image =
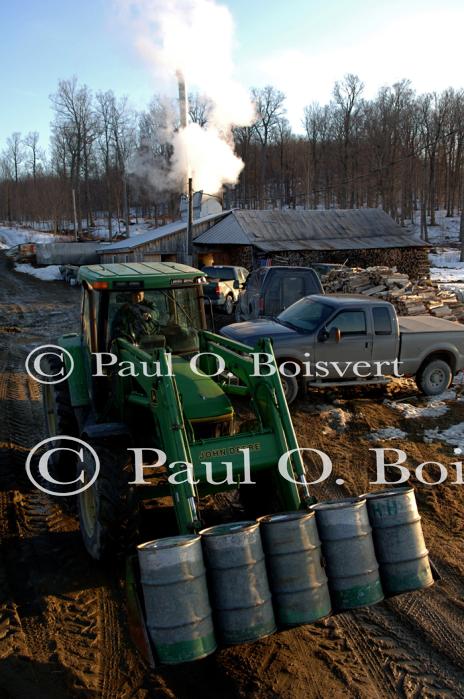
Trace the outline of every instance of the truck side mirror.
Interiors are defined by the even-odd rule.
[[[238,280],[234,280],[233,284],[233,288],[236,289],[240,289],[240,282]]]
[[[340,329],[336,327],[332,327],[328,335],[328,339],[334,342],[339,343],[341,339],[341,333]]]

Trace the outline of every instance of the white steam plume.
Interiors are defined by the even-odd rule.
[[[248,92],[234,78],[232,57],[234,38],[234,23],[229,10],[212,0],[115,0],[121,10],[126,29],[134,38],[135,46],[149,66],[156,81],[170,76],[173,89],[177,87],[176,73],[181,72],[185,78],[188,91],[196,90],[211,101],[212,106],[206,127],[201,128],[196,124],[188,124],[187,128],[176,131],[173,123],[167,138],[175,149],[168,180],[185,182],[190,171],[195,188],[211,193],[217,192],[223,184],[236,182],[244,163],[234,154],[231,128],[235,125],[249,125],[255,113]],[[162,174],[166,186],[166,173]]]

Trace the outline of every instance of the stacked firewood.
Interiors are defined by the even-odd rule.
[[[397,272],[395,268],[378,266],[365,269],[357,268],[343,268],[333,270],[324,276],[322,280],[326,293],[361,294],[372,297],[377,297],[390,302],[395,306],[399,315],[416,315],[429,314],[439,317],[464,322],[464,304],[459,300],[454,292],[444,289],[440,289],[439,285],[427,278],[423,278],[417,281],[412,281],[406,273]]]

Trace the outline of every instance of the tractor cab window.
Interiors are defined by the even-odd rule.
[[[108,343],[117,338],[122,338],[148,351],[155,348],[163,347],[176,354],[184,354],[199,351],[198,330],[202,328],[202,321],[197,288],[185,288],[160,289],[130,292],[110,292],[108,315]]]

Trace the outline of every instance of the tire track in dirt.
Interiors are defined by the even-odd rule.
[[[24,373],[24,359],[29,347],[14,345],[2,336],[0,370],[0,404],[3,420],[0,427],[0,443],[5,447],[2,451],[1,499],[2,547],[0,562],[1,627],[6,643],[0,644],[0,687],[13,697],[44,696],[50,697],[95,696],[107,698],[137,696],[145,679],[145,673],[135,654],[127,651],[127,640],[120,626],[121,593],[95,564],[91,564],[80,544],[75,517],[64,511],[61,503],[32,486],[25,475],[24,464],[27,451],[44,436],[40,388]],[[39,326],[45,342],[49,341],[48,334],[55,327],[61,329],[63,312],[55,313],[51,323],[46,321],[50,309],[37,312],[14,303],[11,313],[29,327]],[[22,297],[27,296],[28,285],[21,285]],[[21,332],[21,341],[31,339]]]

